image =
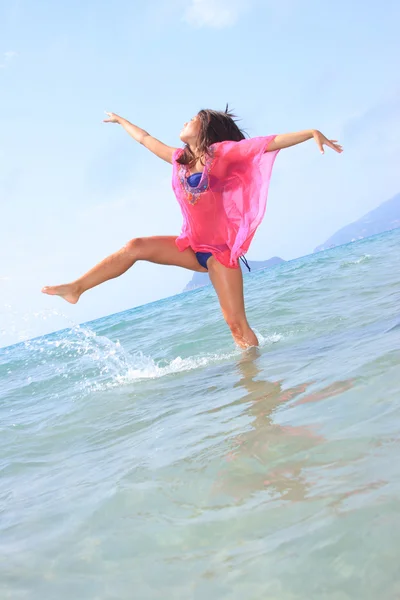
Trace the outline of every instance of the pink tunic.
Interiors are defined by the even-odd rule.
[[[270,179],[273,165],[278,151],[264,152],[275,136],[245,139],[238,142],[226,141],[214,144],[210,148],[210,154],[207,158],[200,182],[196,188],[192,188],[187,181],[188,169],[186,165],[181,165],[176,162],[184,149],[176,149],[173,158],[173,176],[172,185],[183,215],[183,224],[181,234],[175,241],[180,252],[190,247],[196,252],[211,252],[219,262],[227,267],[238,268],[238,258],[247,252],[254,235],[264,216]]]

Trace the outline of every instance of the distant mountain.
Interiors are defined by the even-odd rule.
[[[394,197],[383,203],[377,208],[368,213],[360,219],[340,229],[323,244],[315,248],[314,252],[317,252],[340,245],[344,244],[400,227],[400,193]]]
[[[184,292],[192,290],[197,288],[202,287],[211,283],[209,277],[208,273],[201,273],[195,272],[192,277],[190,281],[186,286],[183,291]],[[249,260],[248,262],[252,272],[265,268],[269,268],[280,264],[286,261],[278,257],[271,257],[273,258],[263,261],[253,261]],[[247,272],[247,269],[240,260],[242,271]]]

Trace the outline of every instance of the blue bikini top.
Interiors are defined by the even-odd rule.
[[[199,173],[195,173],[187,177],[187,181],[190,187],[194,188],[198,187],[199,184],[201,180],[202,174],[200,171]]]

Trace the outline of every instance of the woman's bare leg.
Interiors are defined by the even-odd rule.
[[[240,267],[237,269],[228,268],[221,264],[213,256],[208,259],[207,264],[210,278],[216,291],[224,318],[230,329],[235,342],[243,349],[259,345],[258,340],[248,323],[245,312],[243,285],[243,277]]]
[[[189,248],[180,253],[175,243],[176,236],[157,236],[145,238],[137,238],[130,241],[120,250],[106,258],[78,279],[70,283],[56,286],[45,286],[41,292],[51,295],[59,295],[69,302],[75,304],[84,292],[110,279],[115,278],[123,274],[138,260],[142,260],[165,265],[173,265],[200,272],[207,272],[204,268],[200,266],[193,251]]]

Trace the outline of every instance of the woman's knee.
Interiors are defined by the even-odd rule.
[[[122,250],[131,256],[138,260],[142,258],[145,250],[146,244],[145,238],[133,238],[126,243]]]

